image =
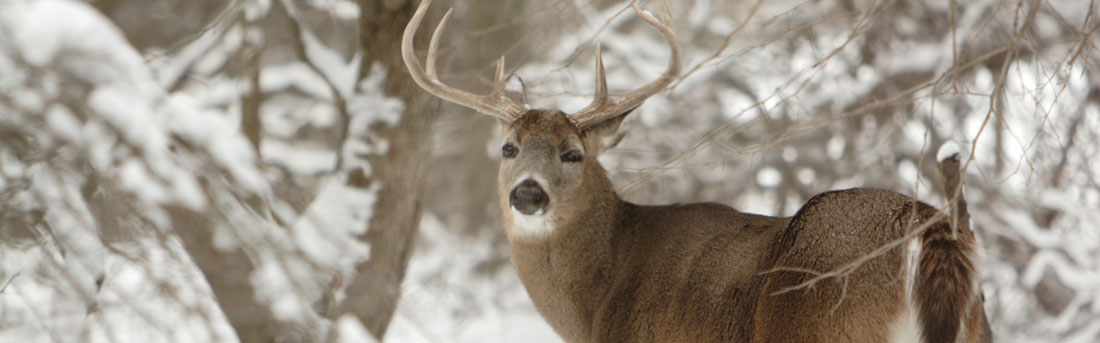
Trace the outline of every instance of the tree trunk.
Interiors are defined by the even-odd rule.
[[[388,142],[388,151],[383,155],[371,156],[369,160],[373,170],[372,181],[382,183],[367,235],[361,238],[371,246],[371,255],[368,261],[357,266],[357,275],[347,288],[347,299],[338,313],[351,313],[358,317],[367,329],[379,339],[383,338],[401,294],[401,285],[412,250],[420,219],[422,204],[421,199],[431,158],[431,134],[432,122],[440,102],[421,90],[408,75],[400,54],[400,43],[405,25],[415,11],[416,1],[391,1],[361,0],[360,42],[365,54],[361,70],[365,74],[375,62],[381,63],[387,72],[384,88],[387,95],[401,98],[406,106],[400,122],[394,128],[381,124],[371,128],[371,132],[382,141]],[[417,42],[426,43],[425,35],[419,35]]]
[[[210,218],[218,216],[212,213],[198,213],[186,209],[169,207],[168,211],[174,230],[180,237],[186,250],[208,281],[220,308],[224,313],[242,343],[295,342],[305,342],[316,338],[307,336],[306,328],[301,324],[283,321],[276,318],[270,307],[257,301],[251,279],[256,267],[240,246],[229,252],[214,246],[213,232],[219,224]]]

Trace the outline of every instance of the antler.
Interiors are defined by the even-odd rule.
[[[504,93],[505,84],[504,69],[504,57],[498,59],[492,91],[486,95],[479,95],[452,88],[445,85],[438,78],[435,67],[436,51],[440,32],[451,14],[453,8],[446,13],[434,32],[429,44],[428,55],[426,61],[427,72],[422,68],[415,55],[413,48],[413,38],[432,0],[423,0],[405,29],[402,40],[402,57],[413,79],[421,88],[438,97],[470,108],[482,113],[495,116],[509,122],[514,120],[525,112],[524,108],[507,98]]]
[[[667,4],[655,1],[659,11],[660,21],[636,6],[636,2],[631,5],[641,18],[657,29],[670,47],[670,59],[666,71],[657,79],[629,93],[618,100],[611,99],[608,94],[604,69],[600,52],[600,46],[597,41],[595,52],[596,60],[596,88],[595,97],[591,104],[578,112],[569,117],[578,128],[583,129],[609,118],[623,113],[640,105],[647,98],[665,89],[678,75],[681,68],[681,55]]]

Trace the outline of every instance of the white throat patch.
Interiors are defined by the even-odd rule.
[[[530,215],[523,214],[514,208],[510,208],[512,220],[512,234],[522,238],[544,238],[550,235],[553,231],[554,227],[552,219],[552,215],[542,210]]]

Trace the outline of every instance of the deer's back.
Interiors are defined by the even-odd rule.
[[[741,213],[727,206],[709,203],[662,206],[629,206],[613,243],[613,275],[609,276],[610,288],[595,312],[593,341],[751,341],[759,338],[761,329],[791,333],[784,339],[806,338],[817,341],[865,335],[871,341],[887,341],[883,331],[865,332],[852,328],[874,327],[888,328],[904,287],[899,280],[903,245],[869,261],[846,278],[830,278],[808,289],[773,295],[776,291],[806,280],[814,275],[800,272],[765,272],[781,266],[821,272],[833,270],[903,236],[906,228],[896,220],[915,206],[929,207],[895,192],[871,189],[852,189],[821,194],[808,201],[793,218],[778,218]],[[811,319],[831,318],[834,310],[852,326]],[[797,329],[789,324],[833,326]],[[799,332],[810,333],[813,337],[798,336]],[[761,306],[767,307],[768,313],[761,315]]]

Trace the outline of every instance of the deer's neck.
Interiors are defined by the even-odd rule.
[[[587,341],[596,308],[608,288],[611,262],[611,235],[623,212],[626,205],[616,194],[610,182],[604,174],[590,185],[590,196],[557,222],[548,236],[537,238],[509,235],[511,257],[521,279],[538,310],[566,341]]]

